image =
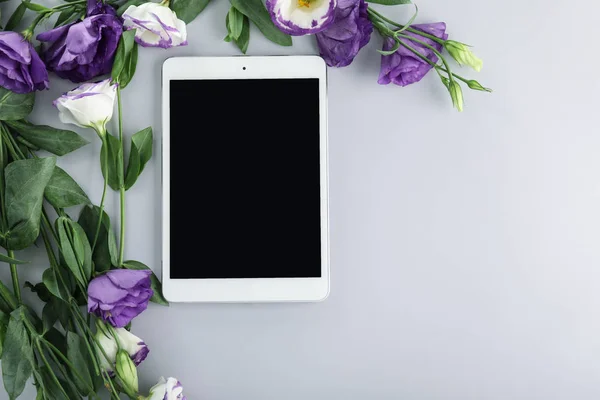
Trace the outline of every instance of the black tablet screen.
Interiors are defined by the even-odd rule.
[[[170,183],[170,277],[174,279],[321,277],[319,79],[252,79],[248,80],[170,80],[170,93]]]

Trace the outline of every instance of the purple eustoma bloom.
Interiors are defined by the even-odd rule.
[[[145,3],[138,6],[133,5],[127,8],[123,15],[125,29],[136,29],[135,41],[145,47],[155,47],[168,48],[178,46],[187,45],[187,35],[185,22],[177,18],[176,13],[165,6],[154,3]]]
[[[336,9],[334,22],[325,30],[315,35],[317,40],[321,56],[330,67],[343,67],[349,65],[354,60],[360,49],[368,43],[373,30],[373,26],[367,15],[367,5],[364,0],[338,0],[338,4]]]
[[[76,22],[41,33],[36,37],[40,41],[46,43],[42,56],[49,70],[53,71],[59,76],[75,82],[82,82],[107,73],[111,71],[117,46],[123,30],[122,22],[112,7],[91,0],[88,4],[88,16],[82,21]]]
[[[326,29],[334,20],[337,0],[267,0],[266,6],[275,25],[283,32],[295,36],[299,36],[318,33]]]
[[[401,44],[397,51],[389,56],[382,55],[381,64],[381,69],[378,81],[379,84],[386,84],[393,83],[400,86],[406,86],[420,81],[433,67],[424,60],[402,45]],[[411,25],[411,27],[437,37],[441,39],[445,40],[449,37],[445,32],[446,28],[446,24],[442,22],[439,23]],[[425,57],[434,63],[438,61],[438,58],[432,50],[421,44],[408,39],[402,38],[401,42],[413,48]],[[411,32],[404,31],[404,33],[430,45],[438,51],[442,51],[442,45],[430,39]],[[383,51],[389,51],[394,48],[395,42],[393,38],[385,37],[383,47]]]
[[[152,271],[146,270],[137,270],[117,269],[98,276],[91,281],[88,287],[88,311],[96,315],[109,323],[113,326],[118,328],[126,326],[130,321],[146,309],[149,300],[153,294],[150,277]]]
[[[0,32],[0,86],[17,93],[23,94],[32,92],[38,90],[48,89],[49,85],[48,74],[44,64],[29,41],[27,40],[19,33],[6,31],[7,32]]]

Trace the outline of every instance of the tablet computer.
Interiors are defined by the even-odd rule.
[[[329,255],[326,68],[322,58],[311,56],[284,56],[280,57],[192,57],[166,59],[162,71],[162,88],[163,282],[164,295],[170,301],[207,302],[321,301],[329,294]]]

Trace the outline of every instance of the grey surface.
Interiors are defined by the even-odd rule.
[[[421,21],[446,20],[453,38],[473,44],[486,63],[479,80],[497,91],[492,95],[467,92],[465,114],[452,111],[444,89],[432,74],[419,85],[403,89],[377,86],[379,38],[374,39],[350,68],[329,71],[332,290],[329,300],[320,304],[202,305],[173,304],[169,309],[153,306],[135,321],[134,330],[152,349],[141,369],[141,387],[148,388],[160,375],[180,377],[189,399],[221,400],[508,399],[599,399],[600,391],[600,134],[597,123],[600,108],[597,47],[599,2],[587,1],[566,3],[553,0],[509,1],[438,0],[421,3]],[[222,42],[227,1],[215,1],[189,28],[189,46],[171,51],[141,50],[137,76],[125,93],[126,129],[129,134],[151,124],[156,130],[155,151],[160,147],[160,65],[166,57],[180,55],[237,55],[232,45]],[[154,158],[127,199],[127,258],[142,260],[158,271],[160,263],[159,157]],[[93,144],[59,161],[74,175],[96,202],[100,199],[99,142],[86,130]],[[249,54],[315,54],[316,47],[310,38],[295,39],[296,47],[287,50],[268,43],[254,31]],[[73,85],[55,79],[51,90],[39,96],[33,120],[59,124],[50,100]],[[38,267],[22,266],[23,276],[34,280],[45,263],[42,251],[36,253]],[[202,115],[199,92],[198,129],[185,133],[192,136],[216,133],[203,128],[209,116]],[[108,204],[114,221],[118,213],[118,196],[111,194]],[[290,103],[290,119],[301,118],[302,107]],[[197,264],[199,248],[189,249],[189,263]],[[253,99],[252,93],[239,93],[240,106]],[[191,148],[173,157],[195,157],[196,151]],[[409,17],[409,8],[392,11],[399,17]],[[181,204],[193,209],[193,199],[181,199]],[[31,389],[22,398],[32,399]]]

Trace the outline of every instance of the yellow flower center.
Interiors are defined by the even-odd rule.
[[[310,2],[311,4],[312,0],[298,0],[298,6],[301,7],[310,7]]]

